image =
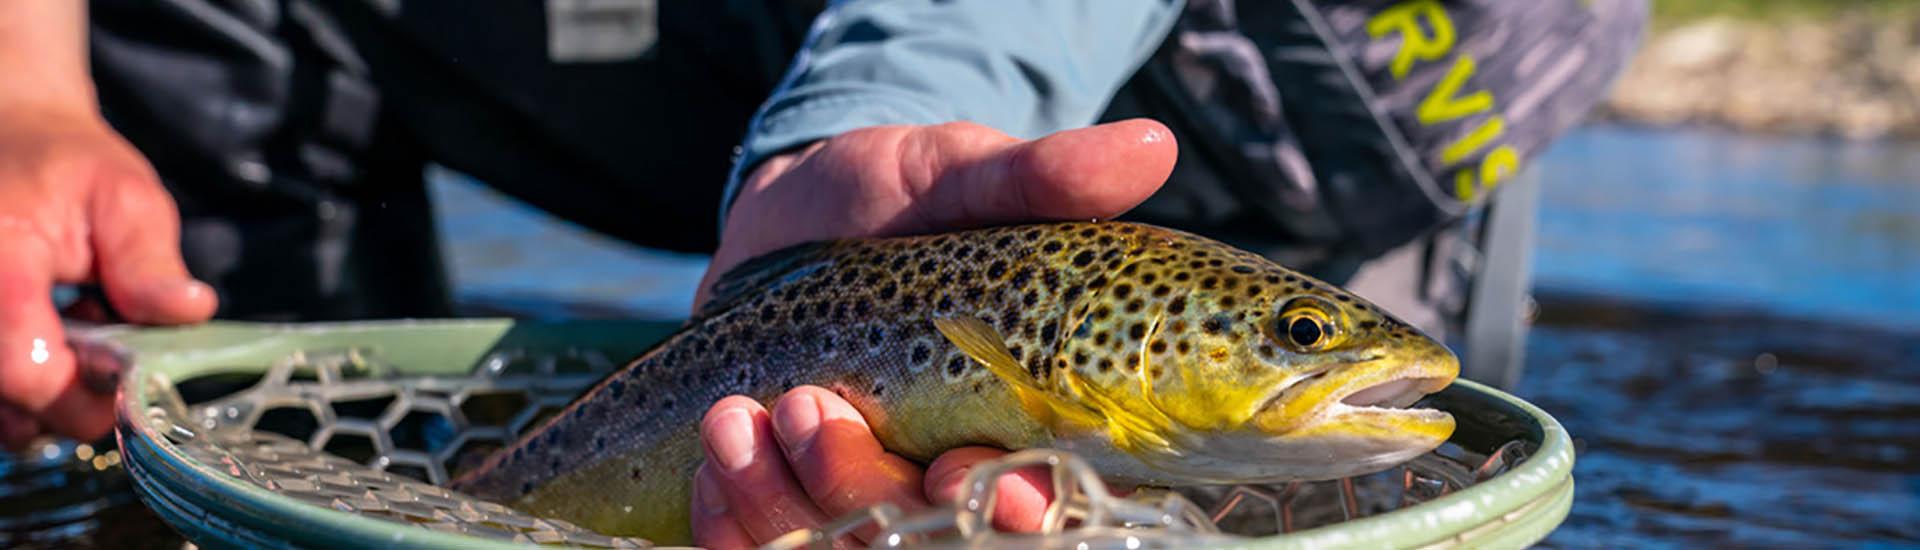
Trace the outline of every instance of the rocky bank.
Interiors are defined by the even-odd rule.
[[[1853,139],[1920,138],[1920,18],[1848,15],[1825,19],[1754,20],[1725,17],[1656,26],[1650,30],[1639,52],[1594,118],[1653,125],[1708,124],[1755,132],[1833,135]]]

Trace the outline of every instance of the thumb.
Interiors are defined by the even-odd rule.
[[[1149,119],[1133,119],[1060,132],[1033,141],[1015,142],[995,148],[966,147],[980,141],[961,139],[955,148],[935,149],[950,156],[934,162],[933,182],[924,192],[926,200],[915,202],[922,218],[939,225],[967,226],[1049,220],[1078,220],[1116,217],[1144,201],[1165,183],[1177,159],[1177,145],[1167,127]]]
[[[129,322],[150,324],[178,324],[204,321],[212,316],[217,306],[217,299],[211,287],[190,277],[181,256],[179,238],[179,220],[175,202],[151,176],[116,176],[116,181],[102,182],[91,196],[88,211],[92,226],[92,242],[97,260],[96,272],[110,302]]]

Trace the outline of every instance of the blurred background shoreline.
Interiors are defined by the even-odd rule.
[[[1920,138],[1920,2],[1901,0],[1664,0],[1653,3],[1652,20],[1640,51],[1593,119],[1658,127],[1700,123],[1747,132],[1822,135],[1850,139]]]

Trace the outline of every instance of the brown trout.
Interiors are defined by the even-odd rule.
[[[812,383],[835,391],[859,409],[887,450],[924,462],[955,446],[986,445],[1010,449],[1053,447],[1078,453],[1115,481],[1160,486],[1329,479],[1380,471],[1438,447],[1454,430],[1453,418],[1442,411],[1404,408],[1455,379],[1458,361],[1446,347],[1355,295],[1218,242],[1179,231],[1132,223],[1096,222],[1015,226],[920,236],[801,244],[748,261],[718,280],[713,299],[679,332],[605,379],[549,420],[453,484],[460,491],[609,534],[642,536],[661,544],[688,544],[691,474],[704,458],[697,428],[706,408],[725,395],[744,394],[767,404],[792,387]]]

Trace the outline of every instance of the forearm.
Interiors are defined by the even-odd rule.
[[[38,110],[50,109],[92,112],[97,110],[87,57],[86,4],[85,0],[0,0],[0,75],[7,83],[0,87],[0,109],[27,108]]]
[[[1037,2],[904,0],[884,2],[856,1],[838,4],[819,17],[785,79],[764,104],[750,126],[722,206],[722,219],[741,183],[772,156],[795,150],[815,141],[864,127],[972,121],[1026,140],[1093,123],[1113,93],[1132,75],[1164,38],[1183,5],[1179,0],[1050,0]]]

